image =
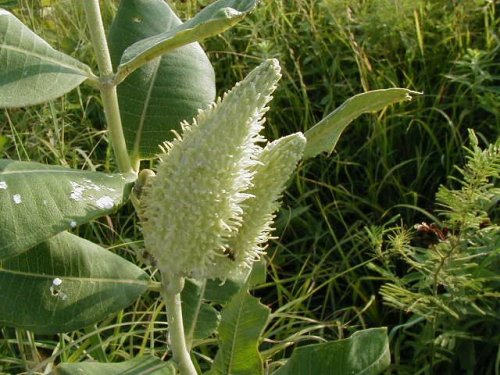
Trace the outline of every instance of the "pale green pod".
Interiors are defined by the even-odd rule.
[[[212,270],[211,276],[220,278],[237,277],[248,272],[255,261],[259,260],[269,239],[276,212],[280,205],[279,201],[289,179],[303,155],[306,143],[306,139],[302,133],[295,133],[270,143],[263,149],[259,156],[258,163],[252,167],[254,174],[252,181],[253,186],[246,191],[251,197],[243,203],[243,217],[242,224],[239,229],[229,240],[227,244],[227,254],[226,259],[220,260]]]
[[[255,69],[212,107],[200,113],[191,125],[183,124],[183,134],[171,142],[164,144],[164,151],[161,155],[156,177],[146,187],[141,200],[141,216],[146,249],[156,258],[159,267],[162,271],[184,276],[207,277],[217,261],[224,256],[227,240],[233,236],[241,225],[243,212],[241,205],[249,197],[247,191],[251,184],[252,172],[260,148],[256,143],[264,140],[259,134],[262,127],[264,114],[280,76],[280,69],[277,60],[268,60]]]

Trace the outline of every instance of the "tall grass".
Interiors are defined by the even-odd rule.
[[[284,306],[279,313],[290,313],[286,320],[277,318],[278,331],[285,339],[292,324],[310,327],[311,322],[294,318],[298,312],[318,323],[315,334],[328,337],[341,337],[354,327],[387,325],[391,328],[405,324],[409,318],[382,305],[378,292],[383,278],[365,266],[376,256],[366,230],[371,225],[383,225],[391,221],[410,228],[416,222],[433,221],[435,217],[434,196],[437,190],[463,161],[461,149],[469,127],[475,129],[484,142],[493,142],[500,135],[498,76],[499,70],[498,5],[493,2],[471,2],[388,0],[370,1],[316,0],[283,1],[263,1],[260,8],[241,25],[220,37],[206,42],[206,47],[215,64],[220,88],[224,89],[243,76],[245,71],[262,59],[276,56],[284,68],[284,77],[272,103],[268,118],[270,137],[307,129],[350,96],[367,90],[399,86],[423,92],[424,96],[411,103],[390,108],[380,113],[365,116],[351,126],[340,141],[334,154],[304,163],[290,187],[279,223],[280,236],[270,251],[271,276],[267,288],[258,291],[269,304]],[[394,373],[414,373],[423,363],[415,363],[411,353],[395,351]],[[426,343],[417,341],[415,335],[414,350],[424,350]],[[184,10],[193,12],[196,6],[192,1]],[[411,334],[397,340],[413,340]],[[432,366],[425,366],[427,373],[432,373]]]
[[[272,139],[296,131],[305,131],[352,95],[368,90],[400,86],[423,92],[423,96],[411,102],[361,117],[345,133],[333,154],[304,162],[291,182],[277,224],[277,239],[270,245],[268,258],[269,280],[255,291],[274,311],[267,330],[275,340],[282,340],[284,350],[289,343],[345,337],[356,328],[385,325],[392,329],[406,323],[409,317],[383,306],[378,291],[385,278],[365,266],[377,257],[368,228],[393,223],[409,226],[421,221],[433,221],[434,195],[456,164],[463,164],[461,149],[469,127],[473,128],[483,142],[496,140],[500,132],[498,79],[500,75],[498,21],[499,5],[493,1],[407,0],[263,0],[256,11],[233,29],[203,43],[216,69],[219,94],[230,88],[263,59],[277,57],[283,68],[283,77],[268,114],[267,136]],[[67,165],[78,168],[108,170],[113,169],[113,159],[108,146],[98,97],[85,86],[63,98],[44,105],[23,110],[8,110],[0,114],[0,148],[3,157]],[[23,331],[3,330],[0,337],[0,351],[6,359],[0,361],[0,372],[22,368],[35,348],[47,355],[58,349],[66,361],[86,357],[83,347],[97,358],[112,360],[150,351],[159,354],[165,344],[158,330],[165,327],[149,323],[149,318],[161,311],[157,301],[151,296],[140,301],[132,309],[97,326],[96,330],[62,336],[59,342],[33,338]],[[79,2],[21,0],[14,9],[17,15],[56,47],[94,66]],[[133,258],[141,245],[134,219],[126,213],[117,218],[100,221],[80,229],[104,245],[126,243],[116,251]],[[394,344],[394,373],[413,373],[415,364]],[[211,1],[205,0],[171,1],[183,17],[189,17]],[[108,21],[115,10],[115,2],[105,1],[103,5]],[[416,349],[425,344],[414,341]],[[404,339],[413,340],[410,332]]]

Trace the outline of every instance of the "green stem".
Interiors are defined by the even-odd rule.
[[[114,75],[111,60],[107,43],[99,5],[99,0],[86,0],[82,2],[84,7],[88,26],[98,65],[100,76],[100,90],[110,138],[117,162],[119,170],[124,173],[133,171],[128,154],[120,116],[118,99],[114,82]]]
[[[163,297],[166,305],[168,322],[170,343],[174,360],[177,364],[181,375],[198,375],[190,356],[187,346],[184,331],[182,312],[181,299],[180,294],[184,286],[184,277],[169,276],[168,278],[167,273],[162,273],[163,281]]]

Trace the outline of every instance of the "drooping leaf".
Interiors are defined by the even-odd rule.
[[[215,78],[213,69],[207,57],[199,44],[193,43],[174,50],[167,54],[148,63],[128,76],[118,87],[118,93],[123,126],[128,149],[134,161],[141,158],[153,158],[159,151],[158,144],[173,137],[172,129],[179,130],[181,121],[190,120],[195,116],[200,108],[204,108],[215,99]],[[183,24],[163,0],[128,0],[121,3],[111,28],[109,36],[110,51],[114,65],[118,65],[123,51],[132,44],[142,39],[168,31]]]
[[[315,344],[297,348],[293,352],[291,357],[285,365],[273,373],[273,375],[315,375],[320,374],[343,375],[347,374],[366,375],[378,375],[390,365],[390,356],[387,332],[385,328],[374,328],[355,332],[352,336],[347,339],[319,344]]]
[[[351,122],[363,113],[377,111],[391,104],[406,100],[411,100],[413,95],[418,95],[419,93],[411,90],[399,88],[375,90],[356,95],[347,100],[339,107],[332,112],[305,133],[307,142],[304,154],[304,158],[313,157],[323,152],[332,152],[342,133]]]
[[[175,366],[170,362],[165,362],[155,357],[138,357],[131,360],[118,363],[101,363],[93,362],[71,363],[63,363],[57,366],[53,372],[54,375],[133,375],[173,375],[177,374]]]
[[[127,75],[134,70],[143,64],[174,49],[193,42],[198,42],[204,39],[221,33],[237,23],[256,6],[258,0],[218,0],[207,6],[191,19],[165,32],[139,41],[127,48],[122,55],[117,75]]]
[[[53,166],[30,162],[24,162],[0,159],[0,259],[11,257],[23,252],[58,233],[112,212],[126,200],[135,176],[130,175],[112,174],[76,170],[59,166]]]
[[[263,374],[263,366],[262,359],[258,350],[259,339],[269,316],[269,309],[260,303],[258,299],[249,295],[247,291],[244,289],[237,293],[232,299],[223,309],[222,318],[219,327],[219,349],[209,374],[212,375],[219,374],[232,375],[254,375]]]
[[[71,57],[54,49],[45,41],[30,30],[10,12],[0,8],[0,107],[19,107],[33,105],[54,99],[73,89],[89,78],[94,78],[90,68],[86,65]]]
[[[193,341],[203,339],[208,337],[213,333],[214,333],[219,323],[220,315],[215,308],[204,302],[204,298],[205,286],[203,282],[195,280],[187,279],[181,297],[183,305],[183,319],[185,336],[188,347],[192,347]]]
[[[35,332],[49,334],[80,329],[104,318],[110,314],[126,307],[142,294],[148,287],[148,276],[138,267],[122,258],[91,242],[67,232],[63,232],[37,246],[13,258],[0,262],[0,325],[14,326],[29,329]]]

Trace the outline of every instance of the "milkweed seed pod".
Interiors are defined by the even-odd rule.
[[[277,140],[267,145],[260,154],[258,159],[259,163],[252,167],[252,187],[248,189],[249,198],[242,203],[243,211],[242,223],[237,232],[228,240],[227,247],[232,251],[231,256],[219,260],[211,272],[219,278],[232,277],[241,278],[251,267],[253,262],[259,260],[269,238],[276,212],[280,205],[280,199],[286,183],[295,169],[297,164],[302,157],[306,143],[306,139],[302,133],[296,133]]]
[[[141,216],[146,249],[154,256],[161,271],[177,275],[201,278],[225,278],[242,267],[247,267],[259,256],[258,244],[262,243],[269,227],[270,212],[265,223],[254,220],[261,228],[257,235],[257,229],[248,227],[244,219],[255,215],[247,202],[257,201],[255,189],[263,184],[259,183],[254,184],[253,179],[259,177],[261,166],[265,169],[267,154],[281,142],[269,144],[264,150],[258,145],[266,140],[258,134],[262,128],[267,105],[280,77],[280,69],[277,60],[268,60],[252,71],[247,77],[207,110],[200,112],[192,124],[182,123],[182,136],[177,134],[175,140],[163,144],[163,149],[155,178],[145,186],[141,199]],[[253,242],[239,236],[245,232],[255,237]],[[300,156],[293,158],[293,167],[284,168],[293,170]],[[295,135],[290,138],[303,139],[303,135]],[[285,183],[291,172],[280,183]],[[295,153],[301,155],[303,147]],[[272,203],[269,208],[277,208]],[[241,244],[246,246],[232,248]],[[281,191],[274,195],[279,197]]]

